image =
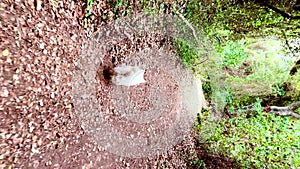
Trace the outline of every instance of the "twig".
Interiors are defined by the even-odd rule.
[[[300,19],[300,16],[293,16],[290,14],[275,7],[271,5],[264,1],[255,1],[258,3],[262,5],[263,6],[265,6],[270,9],[274,11],[279,14],[285,18],[292,19]]]
[[[284,31],[282,29],[281,31],[284,37],[285,41],[285,43],[290,51],[292,53],[294,57],[296,56],[293,50],[292,49],[292,48],[289,43],[286,35]]]
[[[22,28],[21,28],[19,20],[17,16],[14,18],[16,19],[17,29],[19,35],[18,38],[20,41],[22,38]]]

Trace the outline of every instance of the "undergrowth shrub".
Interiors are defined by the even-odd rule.
[[[246,95],[253,96],[257,96],[273,94],[283,94],[280,90],[279,86],[280,86],[289,79],[289,71],[293,65],[293,59],[285,56],[282,46],[280,41],[271,37],[272,38],[260,39],[262,38],[254,39],[245,39],[228,43],[228,44],[219,48],[220,57],[223,58],[223,70],[225,71],[226,75],[225,85],[231,88],[233,95],[237,98],[241,98]]]
[[[224,153],[229,157],[236,159],[245,168],[300,168],[300,134],[299,130],[300,126],[300,121],[286,117],[277,116],[273,114],[262,112],[258,104],[258,108],[255,116],[248,118],[244,115],[244,116],[235,117],[228,120],[223,120],[219,121],[218,126],[212,133],[211,137],[206,140],[209,144],[209,149],[216,152],[222,151]]]

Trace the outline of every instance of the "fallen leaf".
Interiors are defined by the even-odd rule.
[[[36,10],[38,11],[42,9],[42,1],[40,0],[36,0]]]
[[[8,56],[9,55],[9,51],[10,50],[6,49],[2,51],[2,55],[4,56]]]

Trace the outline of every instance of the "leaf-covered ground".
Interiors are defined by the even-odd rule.
[[[87,4],[83,1],[59,1],[23,0],[15,1],[5,0],[0,2],[0,35],[1,39],[0,50],[0,82],[1,86],[0,97],[0,133],[1,137],[0,144],[0,168],[124,168],[203,168],[205,163],[206,168],[231,168],[237,164],[221,155],[207,153],[205,148],[196,144],[197,140],[193,134],[182,143],[166,153],[151,159],[147,158],[136,159],[122,158],[104,151],[99,150],[93,140],[86,135],[80,126],[74,112],[71,93],[71,81],[74,65],[81,50],[82,44],[89,40],[89,36],[104,24],[124,15],[129,11],[138,12],[144,6],[158,7],[165,11],[170,11],[173,2],[159,3],[146,2],[126,3],[111,1],[95,1],[92,6]],[[179,1],[178,5],[184,13],[186,1]]]

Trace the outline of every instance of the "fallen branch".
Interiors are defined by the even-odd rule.
[[[300,106],[300,101],[296,102],[295,102],[288,106],[291,110],[295,110],[299,108]]]
[[[300,101],[296,102],[295,102],[286,107],[272,106],[270,106],[270,112],[277,114],[275,115],[286,116],[291,116],[296,118],[300,118],[300,114],[295,113],[294,111],[298,108],[300,107]]]
[[[270,106],[268,112],[273,113],[280,116],[291,116],[295,118],[300,118],[300,114],[296,113],[295,114],[296,109],[300,108],[300,101],[292,103],[288,106],[284,107],[276,106]],[[242,112],[248,114],[246,115],[250,117],[253,116],[257,111],[257,110],[253,108],[248,108],[250,109],[246,109],[242,110]],[[232,116],[231,114],[230,117]]]

